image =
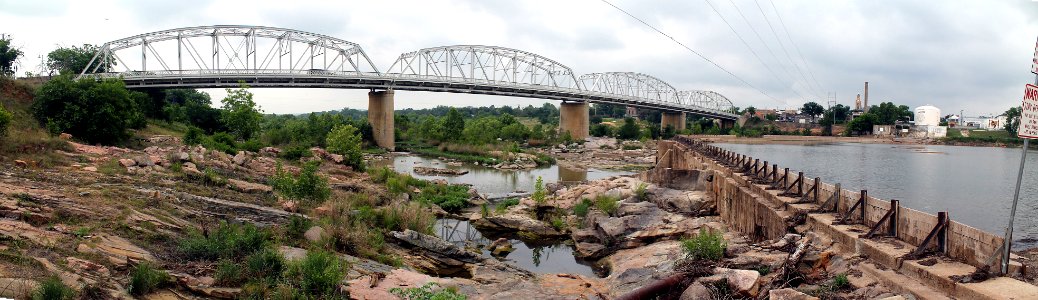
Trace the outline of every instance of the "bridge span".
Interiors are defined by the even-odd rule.
[[[380,71],[358,44],[324,35],[289,29],[258,26],[219,25],[179,28],[147,33],[104,43],[80,75],[98,78],[121,78],[129,88],[233,88],[243,82],[253,87],[370,89],[368,115],[378,146],[394,149],[393,122],[395,90],[461,93],[562,100],[560,129],[579,139],[587,137],[589,132],[588,103],[604,103],[663,111],[662,126],[670,125],[678,130],[684,129],[688,114],[716,119],[723,126],[732,126],[737,118],[730,100],[717,92],[696,90],[679,90],[659,78],[635,72],[608,72],[577,75],[569,67],[541,55],[504,47],[473,45],[442,46],[422,49],[401,54],[385,72]]]

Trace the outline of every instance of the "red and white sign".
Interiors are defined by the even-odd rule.
[[[1038,86],[1027,83],[1021,109],[1021,113],[1018,134],[1019,138],[1038,139]]]

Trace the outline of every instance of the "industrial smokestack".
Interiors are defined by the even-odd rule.
[[[864,93],[864,111],[866,114],[869,110],[868,97],[868,82],[865,82]]]

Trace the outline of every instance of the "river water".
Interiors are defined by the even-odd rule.
[[[850,190],[867,189],[870,196],[882,199],[898,199],[903,206],[931,213],[947,211],[951,219],[983,230],[1001,235],[1007,226],[1021,153],[1019,148],[972,147],[960,146],[839,143],[810,145],[738,144],[718,143],[717,146],[798,171],[803,171],[808,177],[819,177],[826,183],[841,183],[843,188]],[[1014,251],[1036,246],[1038,239],[1038,151],[1030,150],[1028,156],[1014,228]]]
[[[630,172],[589,169],[569,169],[555,165],[526,170],[500,170],[466,163],[461,166],[447,166],[444,161],[434,158],[403,154],[393,156],[388,160],[374,163],[373,166],[391,166],[396,172],[407,173],[417,178],[430,180],[435,179],[444,179],[453,184],[470,184],[488,198],[498,198],[517,191],[531,192],[539,175],[544,183],[561,182],[565,184],[571,184],[586,180],[594,180],[619,175],[631,174]],[[506,238],[513,246],[514,251],[501,258],[536,273],[562,273],[579,274],[592,277],[603,275],[602,270],[592,267],[592,263],[577,259],[573,254],[573,247],[566,244],[561,241],[525,242],[514,236],[498,236],[486,234],[470,226],[467,221],[448,219],[438,219],[434,231],[438,236],[460,247],[479,245],[485,246],[497,238]],[[467,174],[459,176],[429,176],[416,174],[412,169],[418,166],[467,170]],[[483,256],[490,257],[489,251],[483,250]],[[493,209],[493,203],[488,205]]]

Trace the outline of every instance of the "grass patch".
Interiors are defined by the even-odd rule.
[[[190,260],[208,260],[231,259],[245,257],[270,245],[271,233],[265,229],[258,228],[250,223],[239,225],[222,221],[217,227],[207,234],[195,230],[180,242],[180,250],[183,256]]]
[[[648,195],[647,190],[648,184],[647,184],[643,182],[638,184],[634,190],[634,194],[637,199],[641,201],[647,201],[648,199]]]
[[[520,200],[516,198],[509,198],[501,201],[496,204],[495,205],[495,213],[499,214],[503,213],[510,207],[514,206],[518,204]]]
[[[139,296],[150,293],[170,281],[170,276],[166,273],[153,267],[150,263],[144,262],[133,268],[130,273],[130,281],[127,289],[130,294]]]
[[[311,251],[307,253],[306,257],[296,262],[290,263],[284,273],[285,278],[290,282],[302,293],[318,299],[328,299],[349,296],[343,291],[339,291],[338,287],[340,282],[344,277],[349,267],[347,263],[332,253],[323,251]]]
[[[686,255],[686,259],[697,260],[705,260],[716,261],[723,258],[727,245],[721,233],[717,232],[709,231],[702,227],[697,236],[690,239],[685,239],[681,241],[682,247]]]
[[[436,282],[429,282],[421,287],[415,287],[403,289],[399,288],[391,288],[389,292],[401,299],[410,300],[466,300],[467,296],[459,293],[455,287],[440,287]]]
[[[588,212],[593,203],[590,199],[583,198],[581,202],[574,205],[572,209],[574,215],[578,216],[582,218],[586,216]]]
[[[30,299],[35,300],[64,300],[73,299],[76,294],[74,289],[65,285],[58,276],[50,276],[39,284],[36,289],[32,291]]]
[[[594,202],[597,209],[608,215],[614,215],[619,207],[619,198],[604,195],[600,195],[596,197]]]
[[[432,182],[415,178],[408,174],[398,173],[387,167],[375,168],[368,171],[369,175],[374,182],[378,183],[382,183],[386,186],[390,193],[397,194],[407,193],[411,196],[410,198],[418,202],[438,205],[445,210],[452,211],[456,211],[468,206],[469,192],[468,186],[445,184],[447,185],[433,184]],[[415,192],[416,188],[420,192]]]

